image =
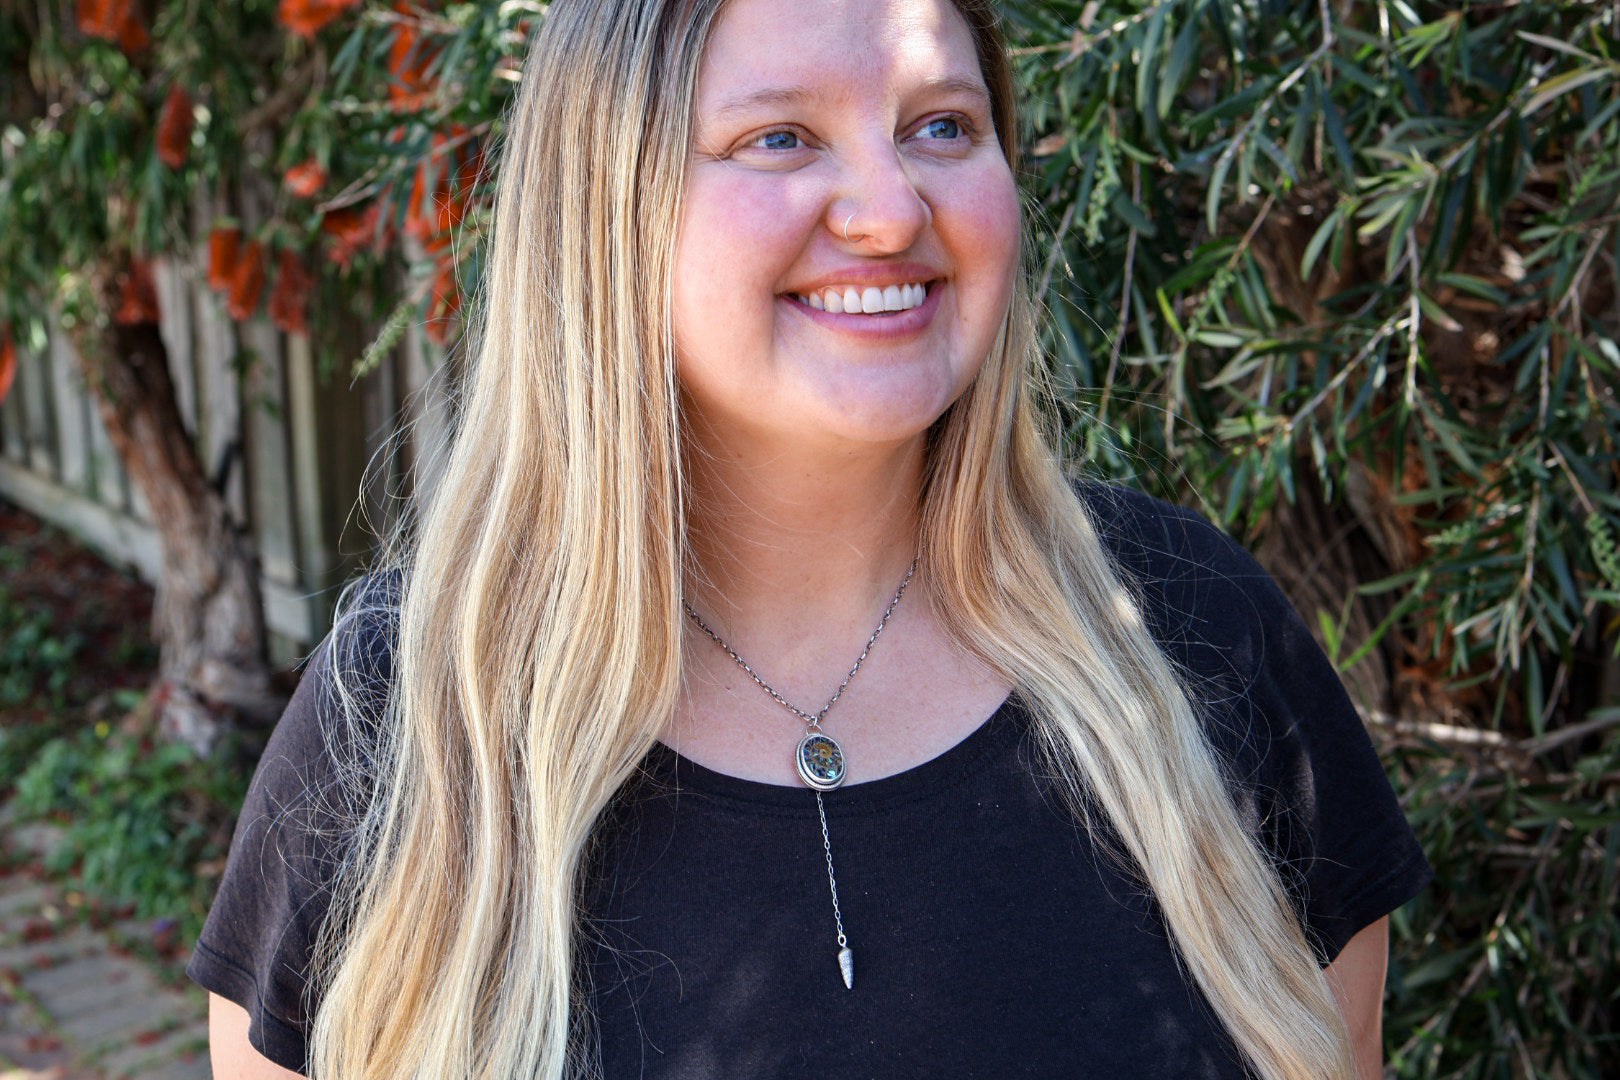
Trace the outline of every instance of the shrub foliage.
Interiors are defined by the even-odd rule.
[[[1387,1033],[1399,1076],[1612,1076],[1617,1065],[1616,864],[1620,743],[1612,737],[1620,501],[1616,499],[1620,219],[1620,66],[1613,4],[1256,3],[1010,3],[1027,97],[1033,199],[1040,211],[1034,255],[1051,317],[1050,353],[1073,449],[1094,468],[1204,505],[1258,546],[1328,642],[1385,738],[1407,806],[1440,873],[1439,884],[1400,915]]]

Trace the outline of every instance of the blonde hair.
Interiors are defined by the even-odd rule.
[[[311,1039],[311,1074],[323,1080],[569,1077],[592,1074],[587,1010],[575,981],[580,879],[597,819],[652,747],[676,701],[682,661],[680,597],[686,530],[669,281],[699,58],[723,0],[557,1],[534,42],[504,145],[475,369],[452,453],[405,564],[389,721],[378,728],[370,799],[318,953],[327,972]],[[1041,430],[1029,383],[1038,348],[1028,287],[1021,285],[979,379],[930,431],[920,557],[953,637],[1015,686],[1076,809],[1102,813],[1162,910],[1183,963],[1259,1075],[1269,1080],[1348,1077],[1351,1068],[1344,1026],[1276,873],[1245,830],[1189,698],[1113,569]],[[1015,161],[1012,82],[988,2],[956,0],[974,33],[1005,154]]]

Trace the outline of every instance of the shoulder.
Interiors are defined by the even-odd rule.
[[[1157,643],[1175,667],[1204,716],[1211,740],[1241,782],[1289,766],[1316,741],[1367,743],[1359,716],[1337,673],[1281,590],[1254,558],[1223,531],[1196,512],[1124,488],[1083,483],[1078,489],[1103,545]]]
[[[1328,962],[1354,934],[1414,895],[1430,878],[1428,866],[1392,791],[1360,717],[1335,669],[1273,579],[1239,544],[1197,513],[1127,489],[1097,484],[1076,486],[1100,539],[1158,644],[1179,672],[1204,721],[1205,733],[1228,773],[1243,821],[1283,877],[1321,961]]]
[[[297,689],[277,723],[261,757],[238,831],[238,844],[251,829],[296,815],[299,820],[331,822],[353,811],[354,781],[370,771],[376,739],[387,717],[393,682],[393,659],[398,627],[398,587],[396,578],[367,577],[348,590],[333,629],[311,654]]]
[[[374,785],[376,739],[387,720],[398,618],[398,577],[363,578],[345,597],[343,615],[311,656],[298,686],[265,747],[239,816],[226,869],[188,970],[195,982],[248,1010],[251,1044],[267,1058],[290,1069],[301,1070],[312,1001],[314,954],[331,909],[332,894]]]
[[[1252,689],[1256,680],[1286,661],[1308,658],[1309,676],[1336,690],[1340,682],[1299,617],[1272,578],[1242,546],[1198,512],[1122,487],[1083,481],[1076,489],[1105,551],[1132,594],[1148,626],[1170,658],[1205,691],[1231,694]]]

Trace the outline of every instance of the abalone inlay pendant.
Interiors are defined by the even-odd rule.
[[[829,736],[818,731],[812,731],[801,740],[796,753],[795,762],[799,776],[806,785],[818,791],[830,791],[840,786],[845,779],[846,769],[845,756],[839,744]]]

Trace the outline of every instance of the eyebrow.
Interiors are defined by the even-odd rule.
[[[725,99],[709,113],[709,120],[719,120],[763,106],[801,105],[817,98],[821,94],[806,87],[790,86],[765,88]],[[957,93],[979,98],[987,107],[990,103],[990,95],[981,81],[957,76],[941,76],[924,80],[916,89],[929,93]]]

